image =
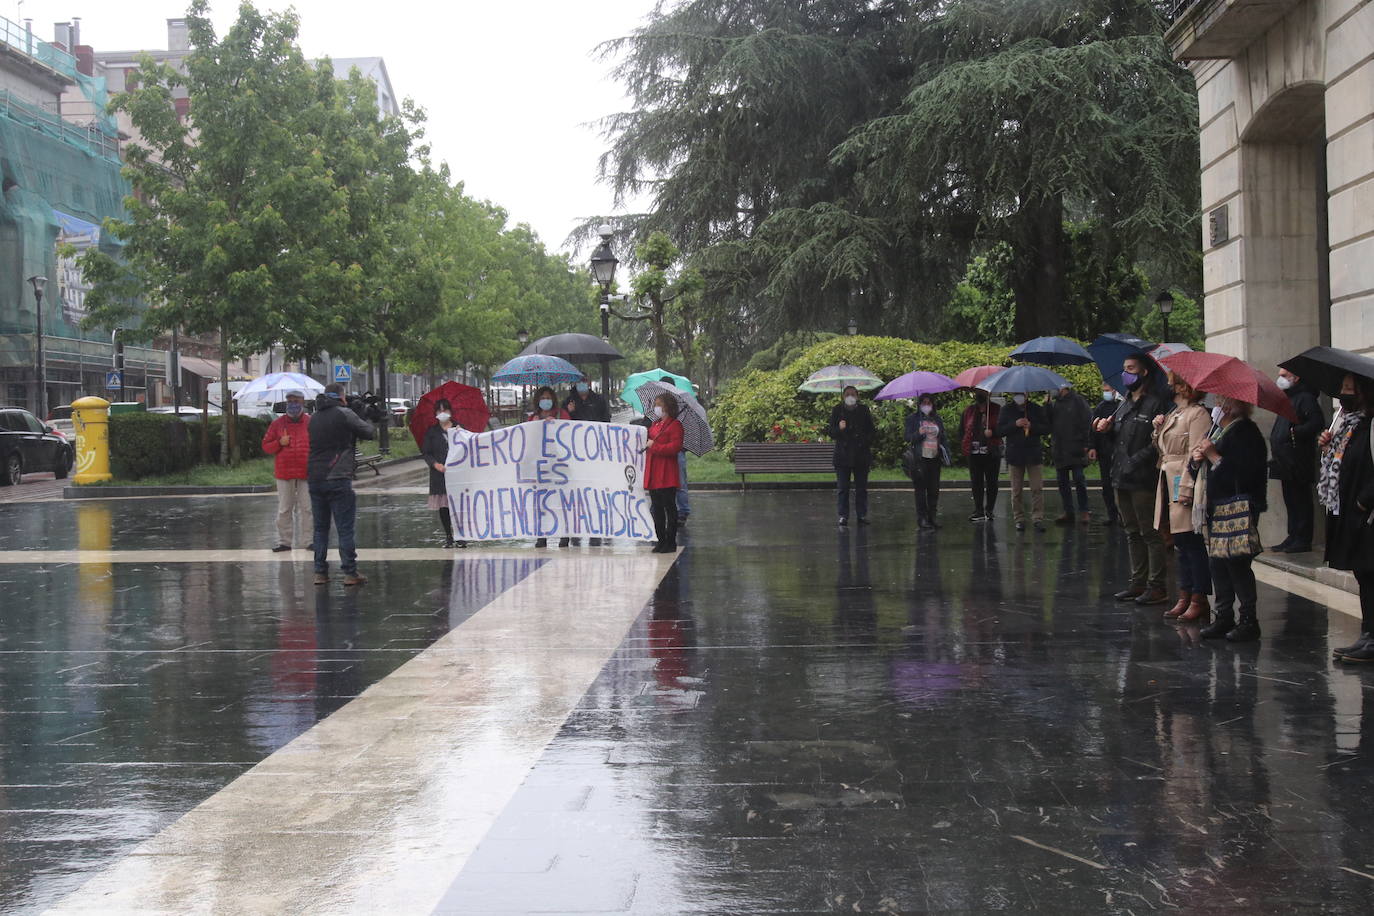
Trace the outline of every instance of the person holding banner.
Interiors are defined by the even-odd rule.
[[[445,535],[444,548],[464,548],[468,545],[464,540],[454,541],[451,515],[447,497],[445,474],[449,445],[450,430],[454,427],[451,404],[447,399],[439,399],[435,404],[435,424],[426,431],[423,444],[422,453],[429,467],[428,508],[437,510]]]
[[[652,407],[654,422],[649,431],[645,458],[644,485],[650,496],[650,509],[658,542],[652,551],[656,553],[671,553],[677,550],[676,537],[678,528],[677,491],[679,485],[678,456],[683,451],[684,431],[681,423],[677,418],[679,408],[676,398],[661,393],[655,400]]]
[[[533,422],[545,420],[567,420],[572,418],[568,412],[558,406],[554,389],[548,386],[541,386],[535,393],[535,410],[528,415],[526,422]],[[547,547],[547,538],[536,538],[535,547],[541,548]],[[568,547],[570,543],[570,537],[561,537],[559,543],[559,548]]]

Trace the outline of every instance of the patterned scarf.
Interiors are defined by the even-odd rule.
[[[1320,503],[1330,511],[1332,515],[1340,516],[1340,495],[1339,491],[1340,471],[1345,452],[1359,424],[1364,417],[1364,411],[1342,411],[1340,415],[1340,425],[1335,429],[1331,442],[1322,457],[1317,492]]]

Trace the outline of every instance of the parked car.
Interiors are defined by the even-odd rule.
[[[415,404],[409,399],[397,398],[388,398],[388,404],[393,426],[398,427],[404,426],[409,412]]]
[[[28,411],[21,408],[0,408],[0,485],[20,484],[24,473],[52,471],[57,479],[67,478],[74,464],[75,458],[74,446]]]
[[[158,414],[174,414],[183,421],[195,421],[201,419],[203,414],[202,408],[183,404],[179,409],[172,406],[157,407],[148,409],[147,413]],[[207,409],[209,416],[216,417],[221,415],[219,408],[211,406]]]

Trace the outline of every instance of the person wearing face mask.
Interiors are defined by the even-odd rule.
[[[296,530],[303,536],[313,532],[313,521],[307,477],[310,447],[309,430],[310,416],[305,410],[305,396],[302,390],[287,391],[285,413],[270,424],[262,440],[263,453],[274,456],[274,475],[277,487],[278,503],[276,522],[278,538],[272,552],[289,552],[299,540],[295,536]]]
[[[1170,373],[1170,383],[1175,395],[1175,409],[1166,415],[1156,417],[1155,445],[1159,453],[1156,499],[1153,520],[1158,531],[1171,533],[1177,561],[1177,581],[1180,593],[1177,603],[1163,614],[1166,619],[1192,623],[1206,619],[1210,613],[1208,597],[1212,590],[1209,562],[1202,530],[1202,520],[1193,512],[1194,476],[1188,472],[1193,448],[1208,437],[1213,424],[1210,414],[1200,403],[1203,395],[1178,376]]]
[[[1111,419],[1117,409],[1119,397],[1115,389],[1105,382],[1102,386],[1101,399],[1092,411],[1092,429],[1091,447],[1088,453],[1088,460],[1098,462],[1103,500],[1108,513],[1102,524],[1110,526],[1119,524],[1120,520],[1112,480],[1112,460],[1115,441],[1115,431],[1111,427],[1100,432],[1097,427],[1099,420]]]
[[[567,411],[557,406],[556,395],[553,389],[547,386],[542,386],[536,390],[534,398],[534,409],[528,416],[526,422],[532,422],[548,420],[566,420],[571,418]],[[547,538],[536,538],[535,548],[543,548],[547,546]],[[570,537],[561,537],[559,543],[559,547],[568,547],[570,543]]]
[[[904,437],[914,451],[913,483],[919,529],[930,530],[938,528],[937,515],[941,470],[948,452],[948,442],[942,420],[935,408],[934,400],[929,394],[919,397],[917,411],[907,416],[904,425]]]
[[[1258,547],[1258,539],[1244,552],[1230,552],[1227,556],[1218,555],[1216,543],[1226,532],[1218,527],[1218,510],[1240,498],[1249,500],[1251,530],[1257,528],[1259,516],[1267,509],[1266,490],[1267,447],[1263,435],[1251,418],[1253,408],[1250,404],[1226,397],[1218,397],[1216,409],[1218,420],[1211,433],[1192,448],[1190,467],[1194,479],[1205,473],[1203,484],[1205,513],[1197,513],[1205,519],[1208,538],[1209,567],[1215,595],[1212,624],[1200,632],[1203,639],[1225,638],[1231,643],[1248,642],[1260,639],[1261,631],[1257,619],[1257,589],[1250,550]],[[1235,606],[1239,603],[1238,621]]]
[[[1088,462],[1092,432],[1092,414],[1087,402],[1068,385],[1060,389],[1056,398],[1048,406],[1051,429],[1051,452],[1054,462],[1063,513],[1055,519],[1056,524],[1071,524],[1075,521],[1074,498],[1076,494],[1078,518],[1086,525],[1090,520],[1087,490],[1084,469]]]
[[[1012,398],[1012,403],[1004,405],[1000,413],[997,434],[1005,441],[1005,454],[1010,474],[1013,515],[1017,532],[1026,530],[1024,490],[1028,477],[1031,491],[1032,523],[1036,531],[1044,531],[1043,458],[1042,437],[1050,433],[1051,427],[1044,407],[1030,401],[1027,393],[1015,393]]]
[[[435,404],[435,422],[426,432],[423,440],[422,455],[429,468],[428,508],[437,510],[445,536],[443,544],[444,548],[467,547],[466,541],[454,541],[451,515],[447,499],[445,470],[450,442],[450,432],[454,427],[451,404],[447,399],[440,399]]]
[[[961,446],[968,462],[975,513],[969,519],[976,523],[993,519],[999,486],[999,478],[1003,440],[995,434],[1001,408],[991,400],[987,392],[974,390],[974,403],[965,409],[961,418]]]
[[[1374,446],[1371,442],[1371,419],[1374,415],[1374,379],[1347,373],[1340,389],[1340,409],[1330,428],[1320,435],[1321,462],[1318,486],[1319,498],[1327,513],[1325,560],[1331,568],[1352,571],[1358,585],[1361,609],[1361,635],[1354,644],[1333,650],[1335,657],[1344,663],[1374,663]]]
[[[1123,361],[1122,381],[1128,393],[1111,417],[1097,420],[1093,427],[1098,433],[1114,432],[1112,463],[1112,481],[1122,525],[1126,533],[1131,565],[1130,585],[1113,596],[1120,601],[1132,601],[1141,606],[1165,603],[1166,556],[1161,536],[1153,524],[1157,479],[1157,450],[1153,442],[1154,418],[1171,408],[1152,388],[1152,366],[1143,355],[1132,355]]]
[[[854,507],[859,525],[868,525],[868,496],[867,483],[872,461],[872,445],[876,438],[876,427],[868,407],[859,403],[858,391],[853,385],[844,388],[841,403],[833,407],[826,433],[834,440],[833,463],[837,480],[837,496],[838,524],[842,527],[847,525],[850,511],[850,490],[852,477],[854,493]]]
[[[610,409],[605,398],[591,389],[588,383],[584,380],[576,383],[572,392],[564,403],[564,408],[572,420],[609,423],[611,419]],[[589,538],[589,546],[600,546],[601,538]],[[580,538],[573,538],[570,542],[574,545],[580,544]]]
[[[1284,390],[1298,418],[1296,423],[1282,416],[1277,417],[1270,433],[1270,447],[1269,478],[1280,482],[1287,518],[1287,538],[1270,550],[1281,553],[1297,553],[1311,550],[1314,532],[1314,485],[1316,478],[1317,438],[1326,426],[1326,418],[1314,392],[1295,375],[1282,367],[1276,380],[1279,388]]]
[[[656,397],[652,407],[654,422],[650,428],[646,448],[644,475],[644,486],[650,497],[650,508],[658,544],[652,550],[656,553],[675,553],[678,527],[676,497],[679,482],[678,473],[678,455],[683,450],[684,432],[681,422],[677,418],[679,406],[676,399],[666,394],[661,394]]]

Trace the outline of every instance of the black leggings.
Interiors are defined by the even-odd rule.
[[[450,508],[444,507],[439,510],[439,517],[447,538],[453,540],[453,533]]]
[[[1359,593],[1362,616],[1362,632],[1374,632],[1374,571],[1354,571],[1354,576],[1359,587]]]
[[[676,536],[678,525],[678,514],[676,502],[677,488],[659,488],[649,490],[651,515],[654,524],[656,537],[661,546],[676,548]]]

